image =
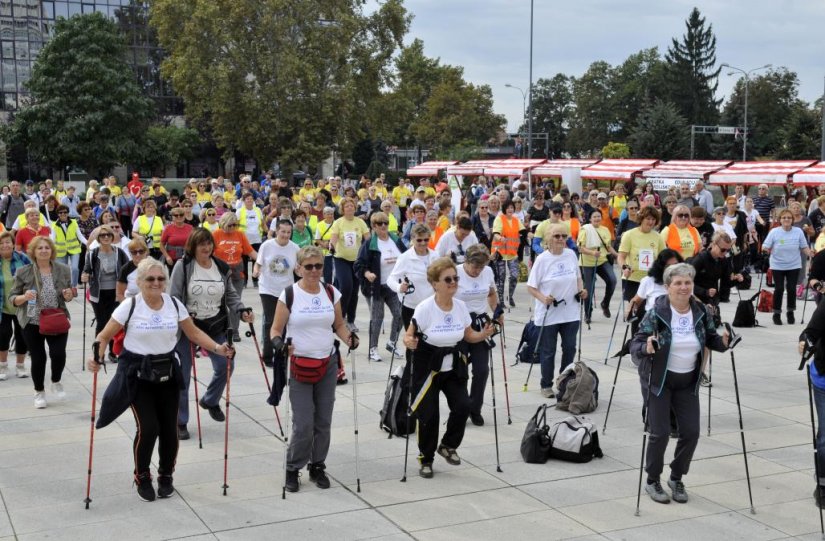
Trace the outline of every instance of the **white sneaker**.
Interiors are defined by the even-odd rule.
[[[34,404],[35,408],[39,409],[43,409],[47,407],[47,402],[45,396],[45,392],[36,392],[34,400]]]
[[[394,354],[395,359],[402,358],[405,356],[399,351],[399,349],[397,345],[394,349],[392,342],[388,342],[386,345],[386,349],[390,352]]]
[[[552,387],[547,387],[549,388],[542,388],[541,391],[541,395],[545,398],[549,399],[551,398],[555,398],[555,394]]]
[[[5,381],[7,378],[8,367],[7,363],[0,363],[0,381]]]
[[[66,394],[63,387],[61,382],[53,382],[51,385],[51,392],[56,395],[58,399],[62,400],[66,398]]]
[[[16,367],[16,376],[19,378],[27,378],[29,374],[27,372],[24,364],[17,364]]]
[[[369,360],[373,362],[382,362],[383,360],[378,352],[378,348],[376,347],[372,347],[374,348],[370,348],[369,355]]]

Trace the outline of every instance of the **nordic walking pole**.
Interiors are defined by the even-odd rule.
[[[83,329],[82,338],[83,342],[82,349],[82,371],[85,371],[86,347],[86,339],[87,317],[87,294],[88,282],[84,282],[83,299]]]
[[[803,355],[803,363],[806,363],[805,370],[806,368],[809,402],[814,456],[815,472],[817,479],[817,489],[821,498],[822,495],[822,490],[820,487],[820,479],[819,462],[817,454],[816,431],[816,427],[814,413],[813,390],[810,363],[807,363]],[[819,507],[820,528],[823,539],[825,539],[825,522],[823,522],[823,512],[822,507]]]
[[[250,330],[245,333],[247,337],[251,337],[256,349],[268,391],[271,393],[271,387],[263,357],[259,344],[253,322],[249,322],[249,326]],[[281,437],[284,438],[284,433],[279,414],[276,406],[273,406],[277,423]],[[251,308],[248,308],[244,311],[252,312]]]
[[[708,357],[708,418],[707,435],[711,436],[711,407],[712,389],[713,385],[712,380],[712,355],[713,351],[709,350]]]
[[[488,348],[488,354],[490,370],[491,391],[493,415],[496,459],[496,471],[501,473],[499,441],[497,419],[497,410],[495,389],[494,366],[492,348]]]
[[[615,317],[613,326],[609,340],[604,360],[604,364],[606,365],[608,361],[609,354],[612,346],[612,342],[617,326],[617,324],[620,314],[624,312],[625,292],[625,288],[626,282],[624,278],[622,278],[621,287],[621,304],[620,309],[617,313]],[[624,344],[623,342],[622,348]]]
[[[290,431],[290,411],[291,391],[290,393],[291,360],[289,357],[289,348],[292,342],[291,337],[288,337],[284,345],[284,355],[286,366],[286,385],[282,397],[285,401],[285,413],[287,430]],[[284,483],[282,487],[282,499],[286,499],[286,481],[289,438],[290,433],[288,431],[283,438],[284,448],[283,460],[284,476]]]
[[[615,389],[623,357],[624,349],[624,345],[626,342],[630,324],[626,323],[622,344],[622,354],[619,355],[616,369],[607,409],[603,424],[602,433],[606,433],[606,429]]]
[[[354,428],[355,456],[356,486],[356,491],[360,493],[360,471],[359,448],[358,414],[357,411],[357,381],[355,361],[355,356],[353,350],[358,338],[356,334],[351,333],[348,354],[350,360],[352,372],[352,388],[353,406]]]
[[[639,473],[637,493],[637,498],[635,516],[640,516],[640,498],[645,455],[649,428],[649,401],[651,392],[651,388],[652,366],[648,376],[648,381],[645,401],[643,405],[643,437]],[[653,344],[654,352],[658,350],[658,338],[655,338]]]
[[[199,449],[202,449],[202,433],[200,417],[200,408],[198,392],[198,381],[196,365],[195,348],[194,343],[190,341],[191,362],[193,374],[195,397],[195,407],[198,431]]]
[[[505,349],[504,332],[504,325],[499,325],[500,330],[502,338],[500,345],[501,347],[501,357],[502,361],[503,373],[505,392],[506,403],[507,409],[508,425],[513,423],[512,422],[509,395],[509,387],[506,364],[504,347]]]
[[[409,369],[408,386],[408,402],[406,436],[405,450],[404,467],[403,474],[401,482],[407,482],[407,472],[409,449],[409,444],[411,437],[411,424],[413,413],[412,404],[413,384],[415,352],[413,349],[410,360],[408,364]],[[417,321],[413,318],[410,324],[413,326],[414,334],[417,338],[421,339],[421,334],[418,329]]]
[[[598,266],[598,260],[600,256],[600,248],[596,248],[596,254],[594,257],[594,263],[592,268],[591,279],[591,284],[590,291],[588,291],[588,297],[587,301],[590,307],[590,315],[587,322],[588,330],[592,330],[591,329],[590,319],[592,319],[592,313],[595,300],[596,277],[597,275],[596,270]],[[581,351],[579,348],[579,362],[581,359]]]
[[[540,327],[538,339],[532,355],[530,366],[528,370],[528,374],[522,390],[523,392],[527,392],[528,386],[529,381],[533,366],[535,364],[538,362],[538,352],[541,342],[541,338],[544,331],[546,320],[549,313],[549,305],[545,305],[545,312],[542,323],[542,326]],[[557,301],[553,300],[553,304],[556,305]]]
[[[806,310],[808,301],[809,293],[809,281],[807,281],[805,289],[805,297],[803,305],[803,310],[801,324],[804,325]]]
[[[734,348],[741,339],[733,333],[733,330],[729,324],[724,323],[729,335],[729,347],[734,385],[738,413],[739,421],[739,429],[747,483],[751,514],[757,514],[753,503],[751,485],[744,430],[742,417],[737,374],[736,375]]]
[[[580,302],[580,317],[578,333],[578,347],[577,349],[578,361],[581,362],[581,349],[583,330],[583,326],[581,323],[584,318],[584,309],[585,303]]]
[[[233,356],[231,353],[226,358],[226,408],[224,452],[224,471],[223,496],[227,496],[228,483],[227,485],[228,465],[228,447],[229,419],[231,406],[230,397],[230,389],[232,366],[232,360]],[[233,339],[234,329],[233,332],[227,332],[227,342],[230,349],[233,347]]]
[[[92,401],[90,423],[90,437],[89,456],[87,472],[87,482],[85,504],[85,509],[88,510],[91,502],[90,494],[92,470],[93,458],[93,452],[96,412],[96,398],[98,377],[98,373],[96,370],[93,375]],[[92,347],[93,356],[96,363],[100,364],[99,343],[95,342]],[[85,324],[84,331],[85,333]]]

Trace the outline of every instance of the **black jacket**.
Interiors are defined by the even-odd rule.
[[[719,260],[715,259],[710,253],[710,249],[705,249],[688,261],[696,269],[696,275],[694,279],[694,293],[704,304],[715,304],[718,300],[720,290],[729,290],[731,286],[732,263],[730,258],[726,257]],[[708,294],[708,289],[717,289],[715,297],[711,298]]]
[[[482,225],[482,219],[477,213],[472,216],[472,227],[480,243],[485,245],[489,250],[491,246],[491,238],[486,234]],[[489,228],[491,232],[490,235],[492,235],[492,230],[495,217],[491,214],[488,213]]]
[[[370,298],[376,297],[380,292],[381,288],[375,286],[380,286],[381,282],[381,253],[378,247],[378,235],[371,235],[370,240],[362,244],[359,250],[357,258],[354,264],[354,271],[357,278],[360,283],[361,291],[365,297]],[[405,252],[406,248],[399,238],[393,233],[389,233],[389,240],[393,241],[401,253]],[[372,283],[363,276],[368,270],[376,275],[376,279]]]

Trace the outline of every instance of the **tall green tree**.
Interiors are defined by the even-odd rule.
[[[792,110],[779,132],[780,138],[780,145],[776,155],[777,159],[795,160],[820,158],[822,134],[822,110],[820,104],[810,107],[805,104],[801,104]]]
[[[716,39],[712,27],[701,14],[698,8],[694,8],[685,22],[686,31],[679,41],[674,37],[665,57],[666,65],[667,89],[666,96],[676,107],[689,124],[715,124],[719,116],[718,109],[721,101],[716,98],[720,68],[716,66]]]
[[[145,135],[145,142],[142,148],[142,155],[134,159],[135,165],[142,171],[147,170],[163,176],[165,169],[176,166],[184,160],[193,158],[195,150],[200,144],[202,139],[199,133],[195,129],[171,125],[155,125],[149,127]]]
[[[541,78],[534,84],[533,93],[533,133],[547,133],[549,138],[548,147],[549,158],[559,158],[567,152],[567,136],[573,111],[572,79],[566,75],[560,73],[549,79]],[[521,133],[526,133],[526,124],[520,128]]]
[[[139,87],[133,71],[125,61],[126,46],[116,24],[99,13],[57,19],[54,37],[44,45],[34,65],[32,75],[27,87],[31,93],[31,105],[18,111],[5,135],[9,142],[26,145],[33,160],[57,166],[80,166],[95,175],[107,171],[116,164],[128,161],[140,155],[145,133],[153,114],[153,105]]]
[[[632,151],[634,157],[645,158],[655,157],[663,160],[682,159],[689,159],[689,127],[686,121],[672,103],[661,101],[657,101],[639,115],[637,123],[629,138]]]
[[[575,106],[571,120],[571,126],[568,136],[568,147],[572,155],[595,155],[612,139],[611,135],[616,129],[616,115],[610,105],[613,101],[614,94],[613,79],[613,69],[607,62],[598,61],[591,64],[587,71],[581,77],[573,79],[573,97]]]
[[[401,0],[385,0],[374,12],[366,13],[363,0],[153,0],[151,8],[151,22],[156,29],[161,44],[169,53],[162,70],[185,101],[187,117],[209,130],[219,146],[229,154],[238,150],[264,163],[280,162],[288,168],[326,157],[333,143],[346,150],[364,136],[364,118],[383,87],[389,83],[391,60],[408,28],[409,18]]]
[[[613,135],[613,140],[625,141],[630,134],[640,114],[652,104],[655,97],[662,95],[665,89],[665,73],[666,67],[657,48],[653,47],[631,55],[620,65],[616,66],[613,70],[611,79],[612,93],[612,100],[610,107],[615,117],[616,129]]]

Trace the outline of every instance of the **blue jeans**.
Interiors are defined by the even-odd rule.
[[[180,338],[176,347],[176,351],[180,360],[184,384],[184,389],[180,391],[180,398],[178,412],[178,425],[186,425],[189,419],[189,391],[192,368],[192,354],[191,343],[184,333]],[[209,355],[214,373],[206,391],[200,398],[208,406],[218,405],[226,384],[226,375],[227,361],[225,357],[210,352]],[[225,333],[219,333],[210,337],[219,344],[226,341]],[[234,371],[234,358],[231,362],[231,370]]]
[[[79,265],[80,253],[76,254],[66,254],[65,256],[56,258],[56,260],[69,266],[71,270],[71,279],[72,287],[77,287],[79,276]]]
[[[825,418],[825,390],[812,384],[814,403],[817,417],[816,454],[817,465],[820,476],[818,482],[819,486],[825,487],[825,433],[822,428],[822,423]]]
[[[540,328],[541,336],[539,350],[539,359],[541,367],[541,389],[553,387],[555,371],[555,358],[557,342],[557,337],[561,335],[562,356],[560,370],[563,371],[574,359],[576,352],[576,340],[580,322],[576,321],[550,325]]]

